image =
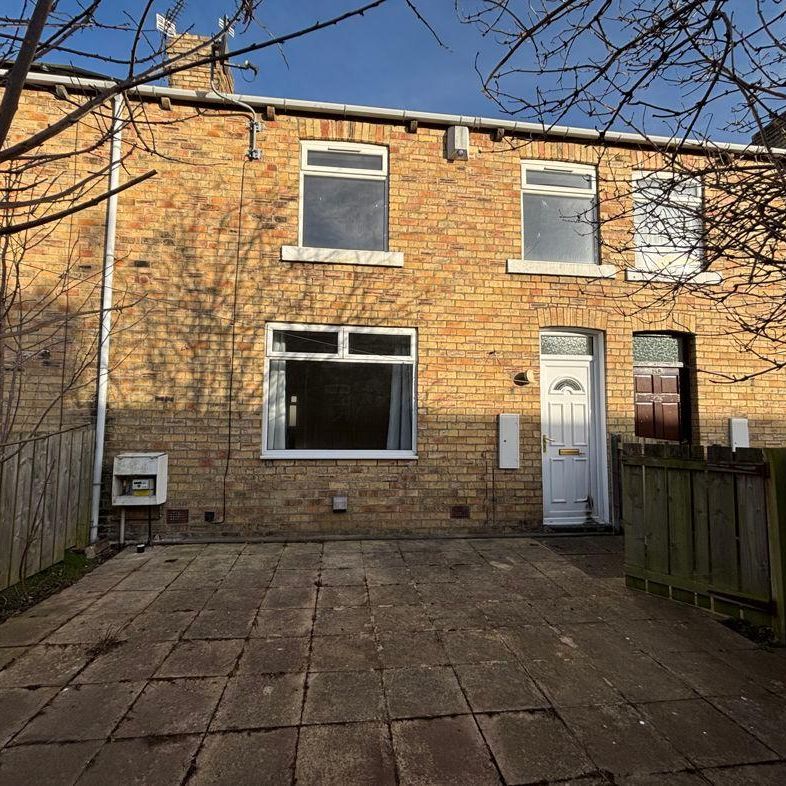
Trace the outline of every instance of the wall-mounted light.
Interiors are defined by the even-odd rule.
[[[518,387],[522,387],[531,384],[532,380],[532,373],[529,369],[515,374],[513,378],[513,384]]]

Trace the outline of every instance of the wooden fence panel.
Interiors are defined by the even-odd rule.
[[[39,572],[41,563],[43,512],[43,505],[46,495],[46,454],[47,440],[35,440],[33,444],[33,454],[31,478],[31,491],[27,525],[26,542],[26,553],[24,559],[24,571],[26,577]]]
[[[770,588],[769,554],[766,509],[766,493],[764,479],[756,476],[740,475],[737,479],[737,495],[739,526],[739,548],[740,558],[739,563],[741,587],[748,593],[763,598],[769,597]]]
[[[643,467],[639,466],[624,464],[622,468],[622,498],[623,523],[625,534],[625,544],[626,564],[640,568],[644,568],[646,564],[646,551],[644,525]]]
[[[730,592],[734,592],[740,589],[740,583],[738,565],[738,550],[736,512],[735,479],[730,473],[720,472],[711,472],[709,478],[708,498],[709,506],[708,511],[711,524],[710,541],[711,550],[712,584],[717,589]]]
[[[87,545],[89,525],[93,446],[94,434],[92,426],[67,432],[33,439],[20,445],[7,460],[0,465],[0,590],[62,560],[66,548]]]
[[[622,511],[625,530],[625,571],[631,586],[749,619],[764,620],[773,619],[774,599],[771,583],[771,531],[767,502],[768,488],[767,471],[762,450],[752,449],[735,451],[715,446],[707,450],[706,460],[703,449],[658,445],[624,445],[622,461]],[[644,556],[642,560],[642,530]]]
[[[31,441],[24,444],[19,451],[17,474],[16,493],[17,500],[15,515],[13,519],[13,531],[11,547],[10,576],[10,582],[15,583],[25,577],[23,562],[27,549],[27,541],[28,525],[30,514],[30,505],[32,481],[32,465],[34,456],[35,442]]]
[[[694,556],[693,575],[698,582],[708,585],[711,579],[709,506],[708,495],[708,481],[707,474],[703,472],[693,472],[691,488],[692,494],[693,552]]]
[[[645,502],[644,517],[644,527],[646,535],[646,565],[647,569],[656,573],[667,574],[669,569],[668,527],[663,525],[667,522],[666,478],[666,470],[660,467],[646,467],[644,475],[644,498]]]
[[[694,556],[692,516],[691,472],[681,469],[668,469],[667,475],[668,542],[669,548],[669,572],[676,576],[690,578],[693,572]]]
[[[0,537],[0,590],[11,583],[11,557],[13,541],[13,524],[16,513],[16,483],[18,464],[18,453],[2,462],[2,487],[0,487]]]

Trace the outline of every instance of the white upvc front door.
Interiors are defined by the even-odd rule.
[[[593,434],[593,398],[591,364],[591,358],[559,359],[546,356],[542,358],[541,376],[542,394],[542,424],[541,445],[543,462],[544,508],[544,522],[549,525],[560,524],[578,525],[591,522],[593,515],[592,481],[595,474]]]

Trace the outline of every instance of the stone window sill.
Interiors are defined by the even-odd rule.
[[[507,264],[507,273],[554,276],[569,276],[591,278],[614,278],[617,271],[616,267],[612,265],[581,263],[561,263],[537,262],[518,259],[508,259]]]
[[[673,284],[678,284],[682,283],[700,285],[714,285],[722,282],[722,278],[721,274],[711,271],[706,271],[692,274],[685,272],[680,273],[676,272],[672,274],[665,271],[661,272],[656,272],[633,269],[626,269],[626,280],[637,282],[659,282]]]
[[[283,261],[292,262],[319,263],[374,266],[385,267],[404,267],[404,256],[402,252],[334,249],[296,246],[285,246],[281,247],[281,256]]]

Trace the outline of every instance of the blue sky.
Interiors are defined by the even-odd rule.
[[[503,116],[502,110],[482,93],[480,79],[474,68],[477,54],[481,63],[492,63],[501,51],[490,41],[481,37],[477,28],[460,23],[452,0],[417,0],[418,7],[434,26],[447,47],[442,49],[402,0],[390,0],[364,16],[286,44],[283,55],[273,48],[248,56],[259,69],[259,77],[249,82],[244,74],[236,74],[236,88],[239,92],[346,103],[365,104],[471,115]],[[258,15],[271,35],[278,35],[302,28],[361,4],[363,0],[265,0]],[[212,33],[217,27],[217,18],[226,6],[219,0],[190,0],[177,21],[178,32]],[[106,33],[86,32],[81,43],[98,51],[127,51],[127,44],[109,39]],[[109,22],[122,19],[123,9],[139,9],[139,0],[104,0],[102,17]],[[268,33],[254,23],[249,31],[233,39],[233,49],[263,39]],[[590,128],[594,124],[576,108],[561,122]],[[519,94],[535,90],[534,77],[519,78],[516,88]],[[75,64],[110,74],[113,70],[105,65],[75,60]],[[163,0],[153,9],[164,13],[175,0]],[[715,131],[718,138],[735,139],[729,132]],[[665,132],[669,129],[651,125],[650,131]],[[723,120],[717,117],[711,123],[720,129]],[[153,31],[153,41],[157,44],[161,37]],[[69,6],[79,0],[60,0]],[[68,61],[63,54],[57,61]]]

